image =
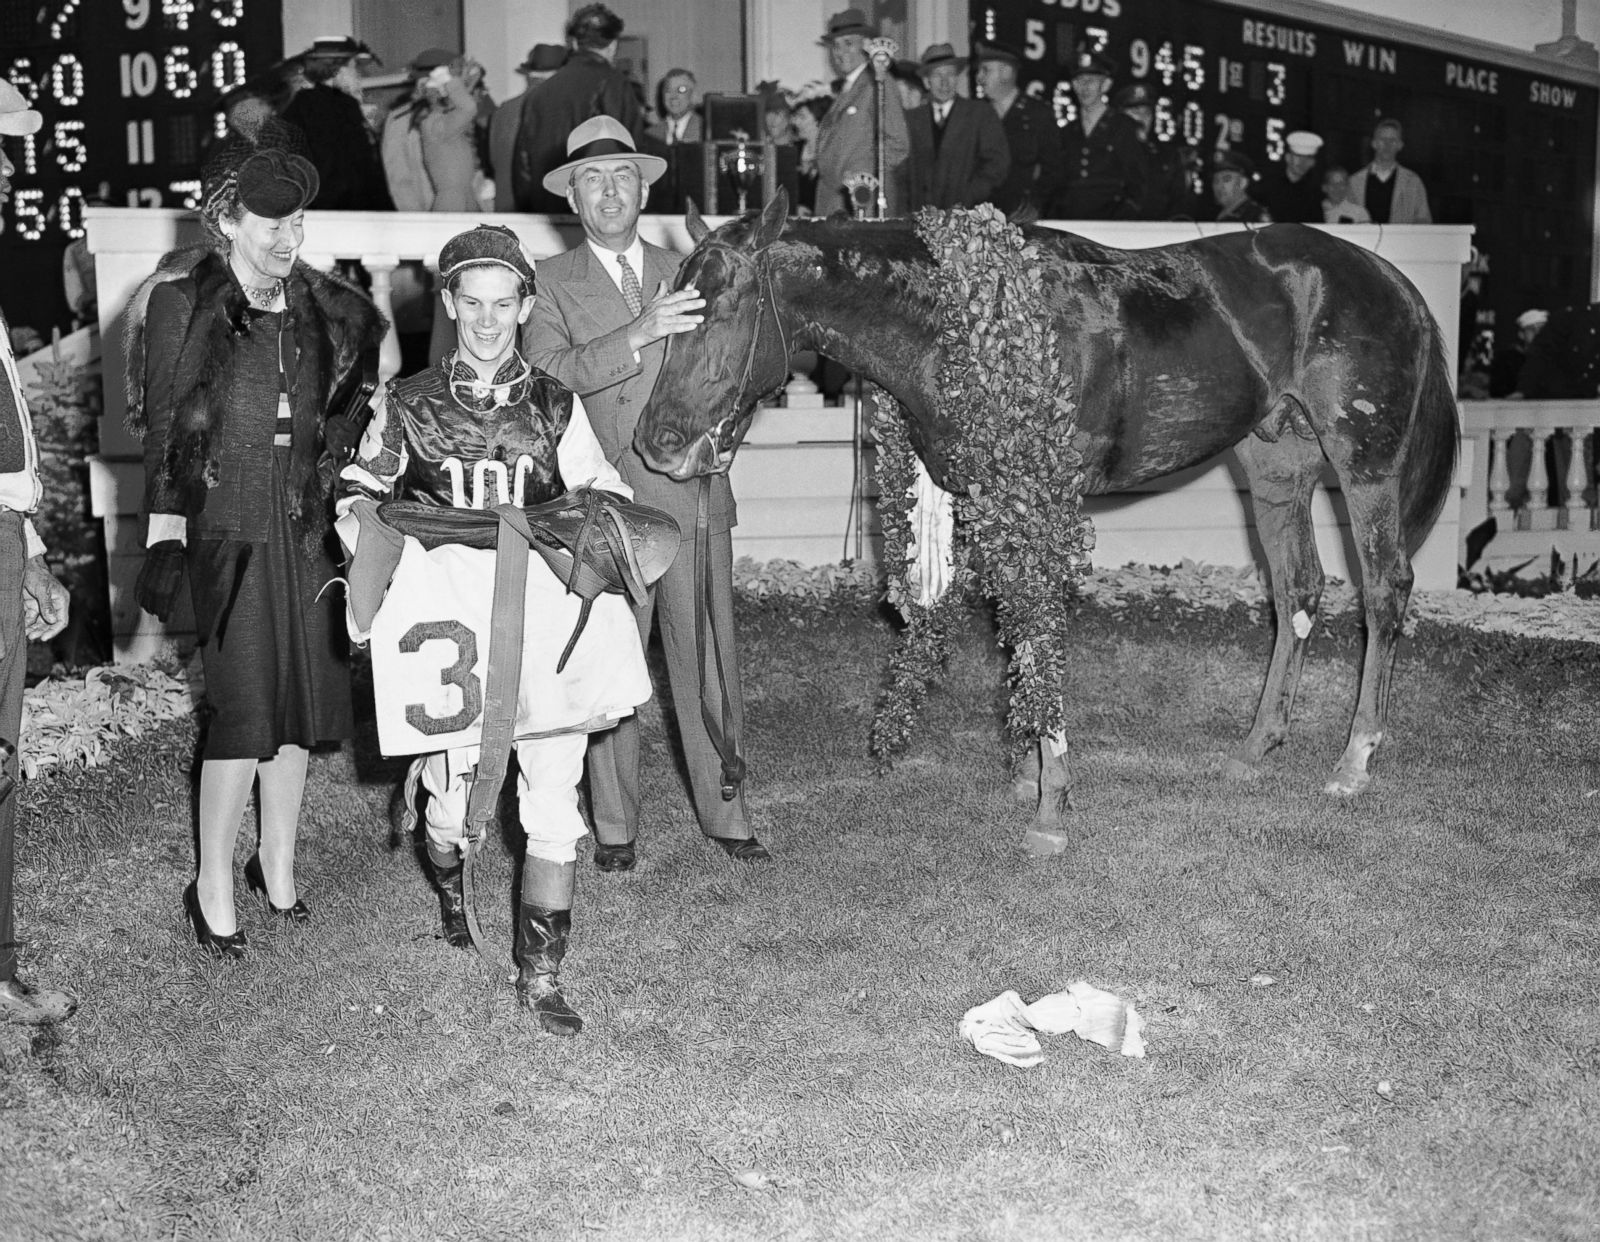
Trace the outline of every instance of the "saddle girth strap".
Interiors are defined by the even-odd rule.
[[[700,476],[695,535],[695,620],[697,655],[701,682],[700,705],[703,724],[721,760],[721,795],[724,801],[733,801],[745,776],[745,762],[739,748],[738,730],[728,689],[728,681],[714,605],[714,587],[710,570],[709,507],[710,476]],[[720,696],[720,721],[713,712],[706,693],[708,629]]]

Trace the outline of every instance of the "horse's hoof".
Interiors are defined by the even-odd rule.
[[[1010,783],[1010,794],[1012,801],[1023,804],[1035,804],[1039,797],[1039,789],[1037,777],[1031,780],[1020,779],[1014,780]]]
[[[1324,787],[1324,793],[1329,796],[1339,798],[1352,798],[1363,792],[1370,783],[1371,777],[1367,772],[1336,771]]]
[[[1070,842],[1067,834],[1033,826],[1026,831],[1023,842],[1024,851],[1031,857],[1051,857],[1060,855],[1068,850]]]
[[[1263,773],[1260,768],[1236,757],[1230,757],[1226,760],[1223,770],[1223,775],[1226,780],[1237,783],[1253,783],[1261,780]]]

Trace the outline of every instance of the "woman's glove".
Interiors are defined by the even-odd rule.
[[[184,544],[177,539],[160,541],[148,548],[134,588],[135,599],[142,609],[164,623],[170,619],[182,581],[185,556]]]

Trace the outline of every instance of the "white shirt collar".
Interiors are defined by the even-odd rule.
[[[871,61],[866,61],[859,65],[844,78],[840,93],[841,95],[848,92],[858,79],[863,71],[868,67]]]
[[[622,291],[622,276],[618,263],[619,253],[585,238],[586,242],[595,256],[599,258],[604,269],[618,290]],[[631,246],[619,255],[625,257],[640,283],[642,295],[645,301],[649,301],[650,291],[645,286],[643,240],[636,236]]]
[[[953,106],[953,100],[942,103],[934,102],[933,107],[934,120],[938,121],[943,121],[948,117],[949,113]]]

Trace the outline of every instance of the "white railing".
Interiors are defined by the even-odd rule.
[[[1525,564],[1528,575],[1549,572],[1552,550],[1564,561],[1570,575],[1575,559],[1580,573],[1600,559],[1600,513],[1595,504],[1592,438],[1600,427],[1600,400],[1525,401],[1495,400],[1462,403],[1463,462],[1468,468],[1460,521],[1465,565],[1467,536],[1485,520],[1494,518],[1496,534],[1484,546],[1477,568],[1504,570]]]
[[[106,389],[100,460],[93,464],[95,513],[105,518],[114,631],[119,659],[146,659],[169,635],[133,605],[129,589],[141,558],[138,510],[142,487],[141,447],[124,431],[122,320],[127,301],[167,250],[200,241],[194,217],[179,211],[90,208],[84,213],[97,274]],[[835,410],[773,410],[734,467],[740,515],[735,554],[825,563],[852,549],[851,524],[863,525],[870,543],[873,520],[861,497],[871,491],[853,442],[840,430],[855,418]],[[1132,496],[1097,498],[1090,506],[1099,542],[1095,557],[1101,564],[1174,563],[1183,558],[1230,566],[1258,562],[1253,520],[1237,465],[1228,454],[1145,488],[1136,506]],[[307,214],[305,260],[319,267],[355,262],[368,274],[373,298],[391,321],[403,264],[434,266],[445,240],[485,219],[477,214],[313,213]],[[1461,264],[1468,258],[1471,230],[1464,226],[1342,226],[1326,230],[1383,256],[1402,270],[1419,289],[1450,342],[1456,339]],[[1160,246],[1239,228],[1233,225],[1073,222],[1070,230],[1119,249]],[[1453,491],[1433,533],[1413,561],[1418,586],[1453,587],[1458,563],[1457,494]],[[1347,521],[1338,493],[1319,492],[1312,510],[1318,549],[1328,574],[1350,580],[1356,577]],[[556,254],[582,241],[578,223],[557,217],[502,215],[487,218],[514,228],[534,258]],[[692,247],[682,218],[646,216],[640,223],[644,238],[682,253]],[[398,366],[398,338],[392,333],[384,348],[387,370]]]

